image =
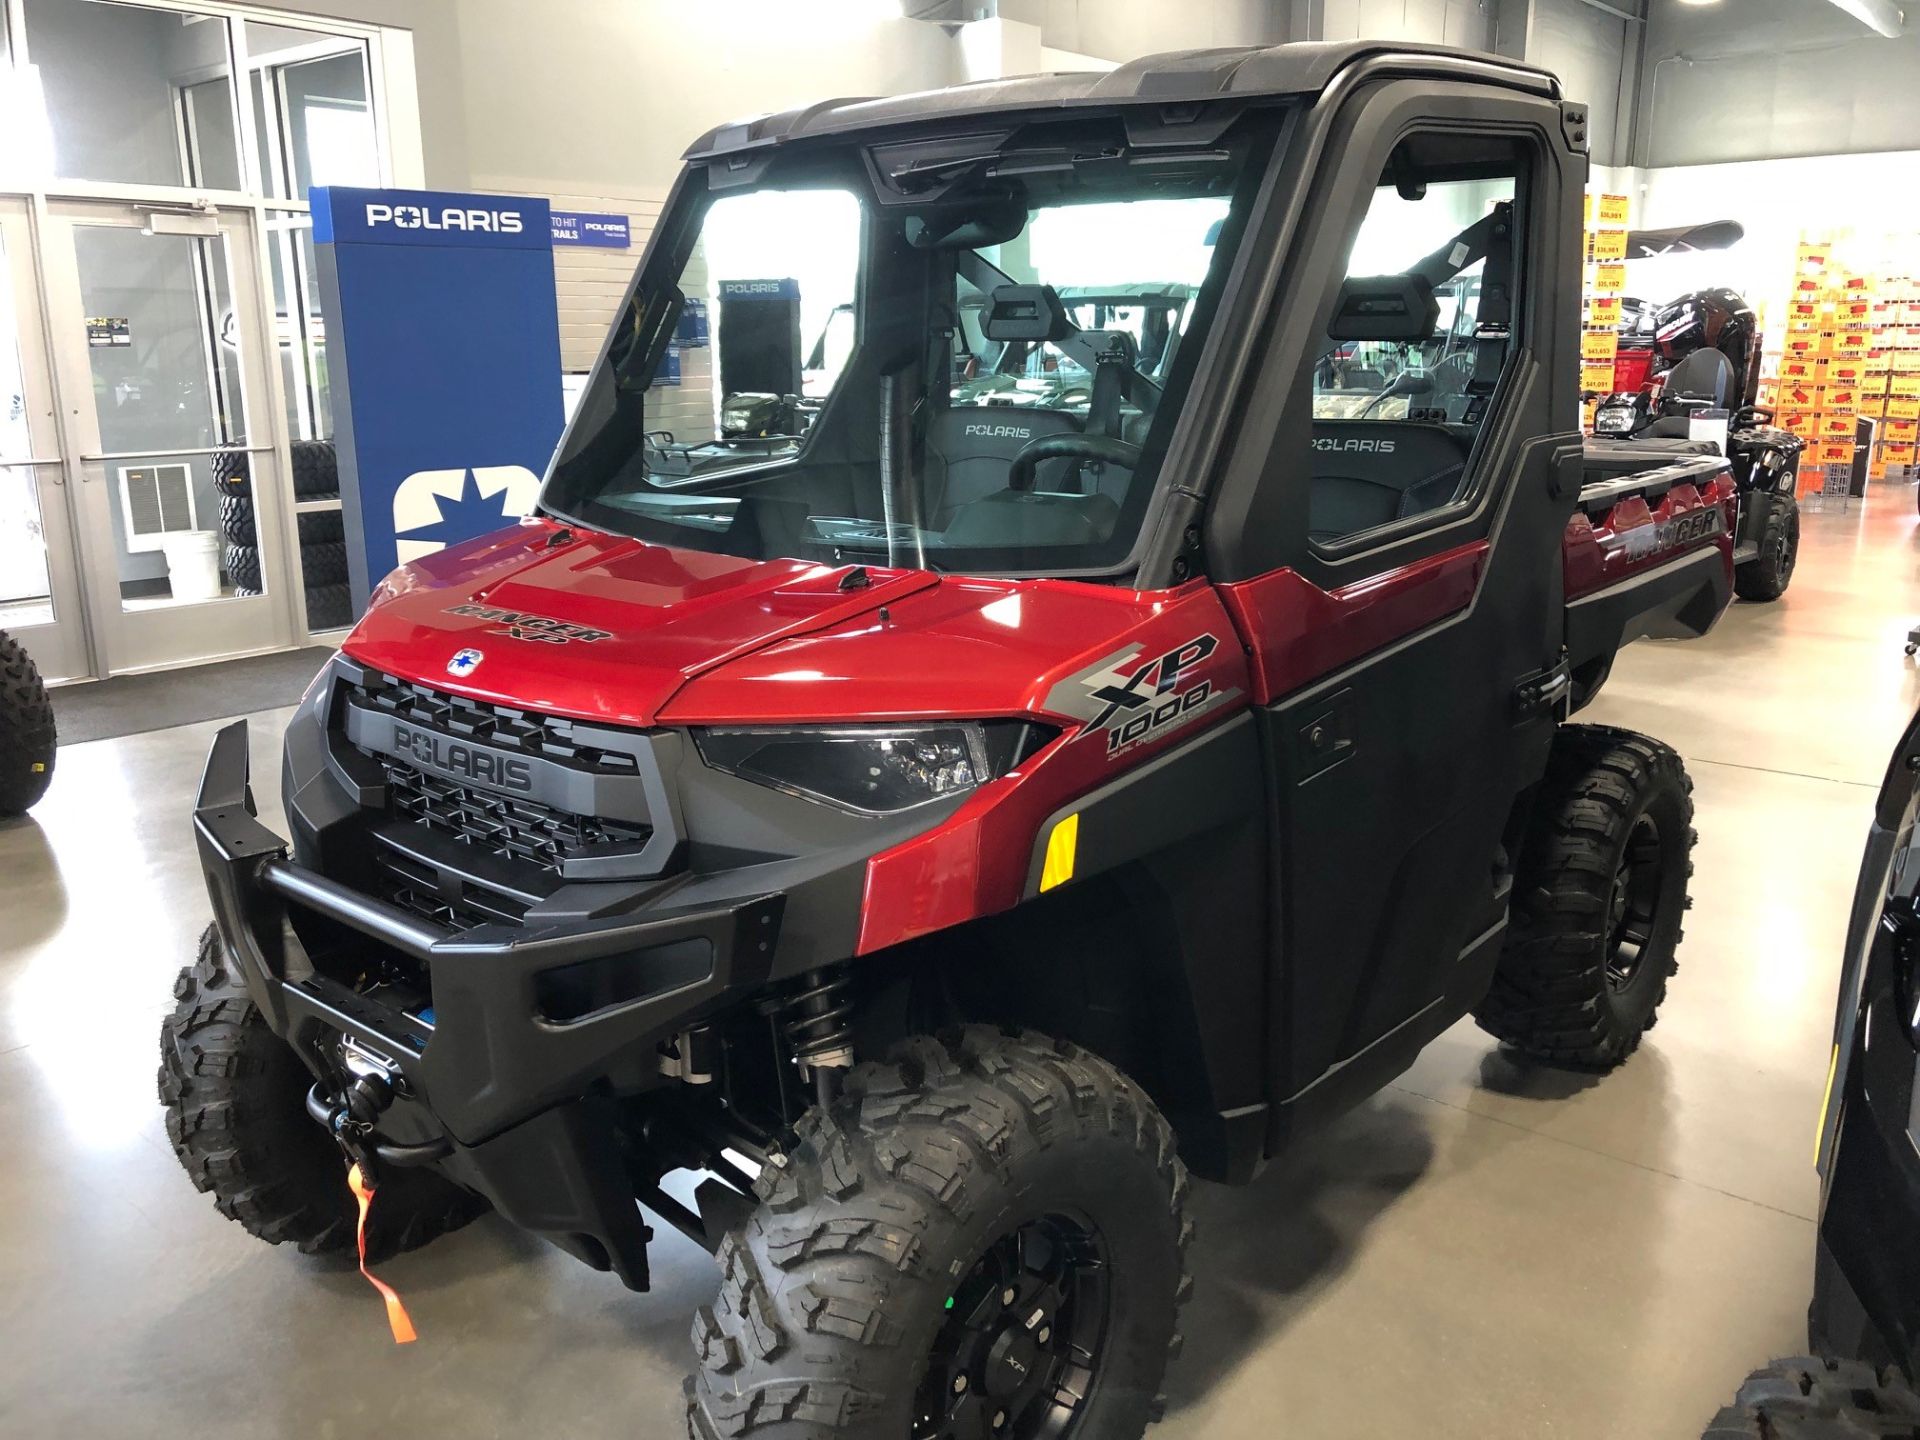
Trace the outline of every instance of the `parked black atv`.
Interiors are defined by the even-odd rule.
[[[1815,1357],[1781,1361],[1753,1375],[1707,1431],[1707,1440],[1756,1440],[1775,1436],[1807,1440],[1859,1440],[1860,1436],[1920,1440],[1920,1399],[1911,1387],[1920,1369],[1920,1112],[1920,852],[1920,714],[1916,714],[1893,753],[1877,803],[1851,911],[1818,1150],[1822,1188],[1808,1335]]]
[[[1692,415],[1707,409],[1729,410],[1728,454],[1738,492],[1739,512],[1735,536],[1735,590],[1740,599],[1774,601],[1786,591],[1796,564],[1800,533],[1800,517],[1795,488],[1804,439],[1773,425],[1774,413],[1748,403],[1736,405],[1738,380],[1732,363],[1719,348],[1694,350],[1665,374],[1665,387],[1658,402],[1652,404],[1644,392],[1619,393],[1600,403],[1590,452],[1604,464],[1608,451],[1655,449],[1688,453],[1713,453],[1712,442],[1689,440]]]
[[[5,631],[0,631],[0,817],[21,815],[43,796],[52,778],[56,755],[55,719],[48,693],[35,664],[22,646]]]

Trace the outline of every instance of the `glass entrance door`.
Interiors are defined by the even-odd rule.
[[[275,407],[270,402],[261,351],[268,327],[257,281],[251,211],[160,209],[103,202],[54,201],[42,241],[51,344],[63,411],[67,483],[78,521],[97,675],[145,669],[279,648],[293,642],[281,497],[291,492],[277,480]]]
[[[31,240],[30,212],[25,201],[0,196],[0,626],[22,642],[48,680],[89,675],[92,661],[67,496],[67,480]]]

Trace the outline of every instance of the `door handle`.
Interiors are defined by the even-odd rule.
[[[15,458],[0,457],[0,470],[11,468],[35,468],[54,467],[53,484],[63,486],[67,483],[63,472],[65,461],[57,457],[34,457],[28,456]]]
[[[1354,753],[1357,736],[1354,692],[1346,688],[1330,697],[1318,711],[1301,725],[1296,736],[1297,783],[1302,783],[1343,762]]]

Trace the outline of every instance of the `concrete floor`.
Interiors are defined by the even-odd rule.
[[[1920,608],[1920,546],[1911,487],[1885,487],[1852,514],[1808,514],[1800,570],[1785,601],[1735,608],[1705,642],[1632,647],[1591,716],[1644,729],[1678,746],[1698,783],[1697,901],[1662,1024],[1623,1071],[1599,1081],[1515,1065],[1469,1024],[1442,1037],[1401,1081],[1246,1190],[1200,1189],[1197,1287],[1162,1440],[1377,1436],[1690,1440],[1750,1366],[1802,1346],[1817,1186],[1809,1163],[1847,902],[1880,768],[1920,692],[1900,644]],[[184,817],[214,723],[76,746],[63,752],[53,792],[32,819],[0,827],[0,1435],[99,1437],[648,1437],[676,1435],[689,1311],[716,1289],[710,1259],[662,1226],[654,1295],[641,1298],[492,1218],[384,1270],[408,1300],[423,1340],[403,1350],[389,1344],[377,1302],[356,1274],[254,1242],[192,1190],[169,1153],[154,1096],[156,1023],[206,910]],[[277,824],[276,711],[256,716],[257,791]]]

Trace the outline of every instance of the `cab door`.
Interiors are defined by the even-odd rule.
[[[1270,1028],[1271,1150],[1302,1124],[1370,1094],[1483,995],[1504,933],[1509,856],[1553,734],[1563,620],[1560,541],[1578,487],[1577,383],[1580,205],[1586,162],[1570,143],[1557,99],[1468,84],[1388,81],[1359,89],[1332,121],[1295,232],[1269,342],[1246,413],[1279,417],[1270,430],[1243,435],[1208,515],[1209,563],[1249,651],[1267,760],[1274,910]]]

